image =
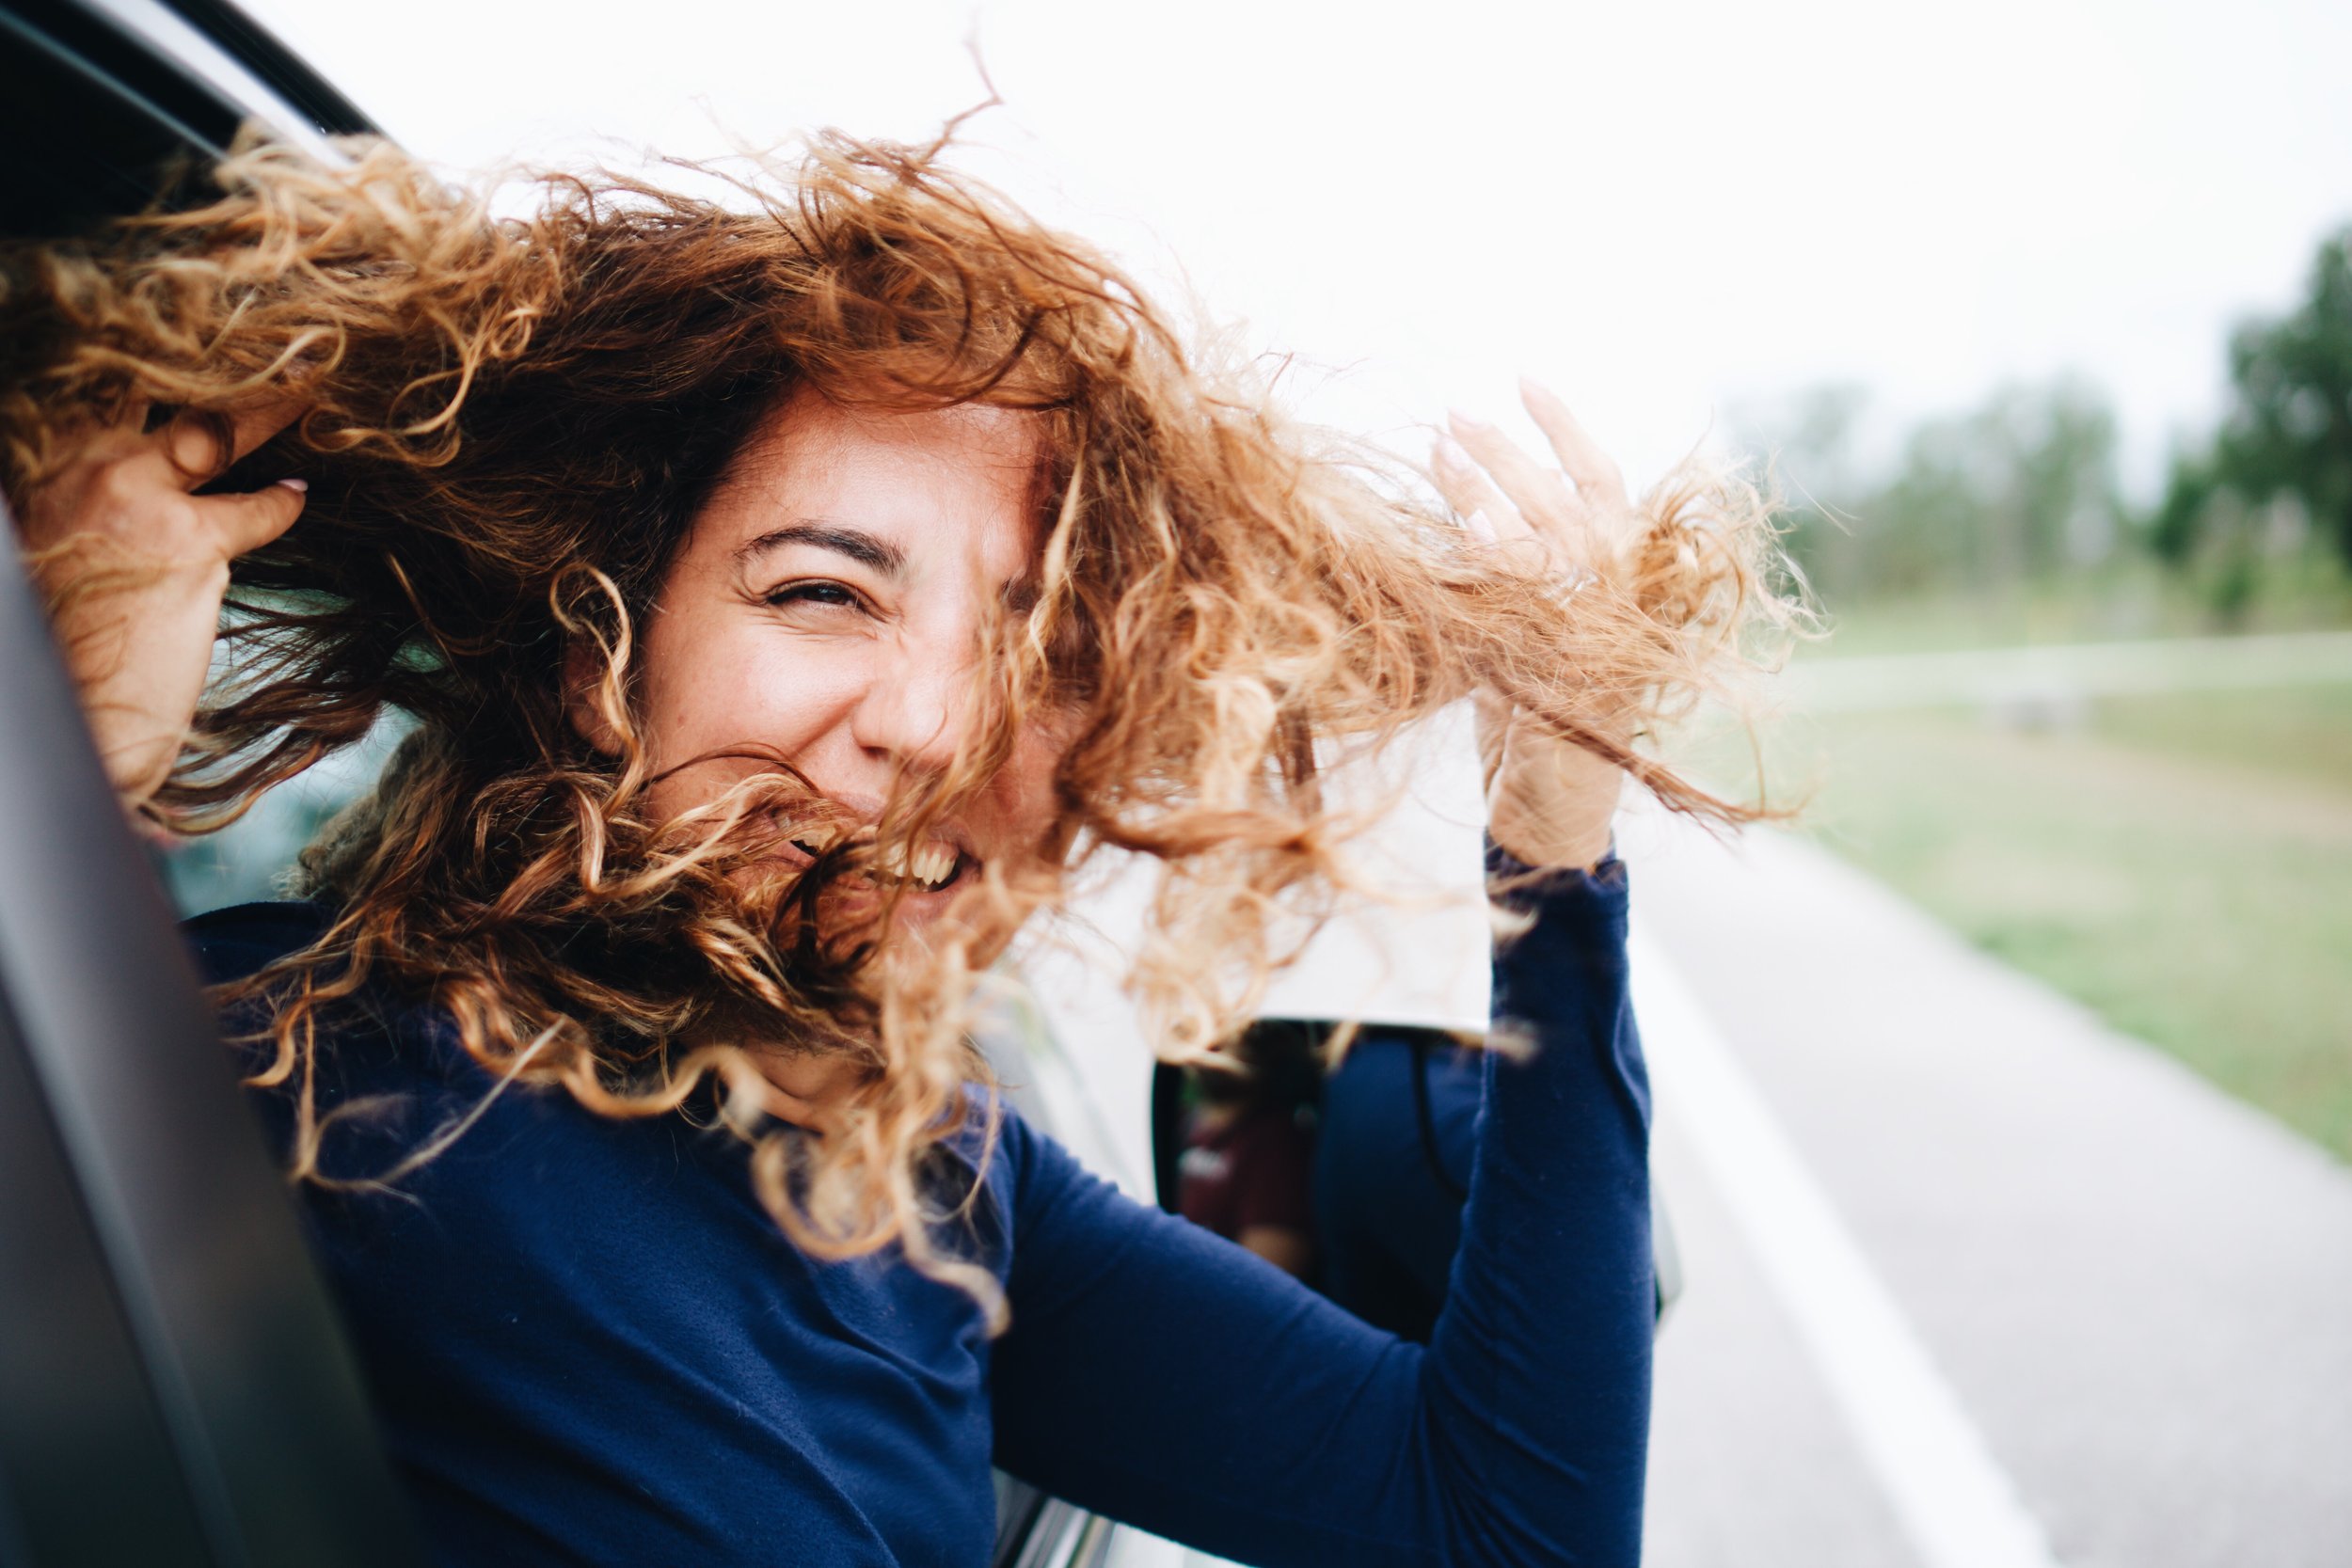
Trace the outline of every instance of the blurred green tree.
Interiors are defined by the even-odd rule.
[[[2182,564],[2204,555],[2220,555],[2222,582],[2243,576],[2269,536],[2314,531],[2352,564],[2352,228],[2324,241],[2313,262],[2303,304],[2283,318],[2249,321],[2234,331],[2230,346],[2231,406],[2210,444],[2176,453],[2165,497],[2151,520],[2150,540],[2161,556]]]

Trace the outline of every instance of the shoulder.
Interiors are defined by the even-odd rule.
[[[961,1172],[960,1184],[975,1185],[984,1194],[986,1206],[996,1213],[1009,1242],[1024,1197],[1064,1178],[1063,1164],[1075,1165],[1050,1138],[1028,1122],[1007,1098],[979,1082],[965,1085],[962,1124],[946,1141],[945,1149]]]
[[[1056,1293],[1080,1286],[1140,1249],[1150,1252],[1168,1244],[1171,1233],[1180,1241],[1210,1233],[1132,1196],[1089,1166],[1048,1132],[1006,1104],[1002,1109],[984,1178],[994,1211],[1004,1226],[1004,1269],[1017,1315]]]
[[[322,904],[299,901],[248,903],[210,911],[183,922],[182,928],[206,982],[218,985],[245,978],[270,963],[314,942],[331,924],[331,912]]]
[[[1073,1200],[1084,1207],[1093,1186],[1105,1186],[1052,1136],[1025,1118],[1008,1097],[982,1083],[966,1085],[962,1122],[941,1146],[958,1172],[950,1180],[959,1191],[938,1193],[950,1210],[962,1207],[961,1196],[977,1186],[982,1201],[965,1212],[982,1227],[977,1239],[985,1251],[1011,1250],[1021,1237],[1067,1209]]]
[[[438,1006],[369,983],[324,1006],[313,1018],[318,1053],[306,1087],[302,1076],[269,1070],[279,1051],[272,1031],[278,1006],[266,991],[230,999],[218,1022],[246,1069],[266,1080],[250,1087],[258,1101],[284,1101],[308,1092],[322,1114],[379,1096],[416,1098],[422,1114],[446,1112],[456,1100],[469,1101],[499,1085],[496,1076],[474,1061],[458,1041],[454,1022]],[[334,927],[335,911],[317,902],[256,902],[215,911],[183,922],[183,932],[204,983],[215,987],[232,985],[313,945]]]

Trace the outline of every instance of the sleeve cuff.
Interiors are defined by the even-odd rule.
[[[1555,897],[1574,895],[1623,896],[1627,884],[1627,872],[1613,842],[1603,858],[1588,869],[1534,866],[1522,862],[1488,836],[1485,841],[1485,863],[1488,896],[1510,907],[1525,909]]]

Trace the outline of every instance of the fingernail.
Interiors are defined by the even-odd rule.
[[[1482,508],[1470,513],[1463,520],[1465,531],[1481,543],[1492,544],[1497,542],[1498,536],[1491,520]]]
[[[1436,443],[1435,451],[1438,460],[1441,465],[1467,469],[1473,467],[1473,463],[1468,451],[1451,436],[1441,435]]]
[[[309,487],[307,480],[294,477],[288,477],[276,482],[279,485],[297,492],[307,492]]]

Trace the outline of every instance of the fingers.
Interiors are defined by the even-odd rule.
[[[293,422],[304,409],[302,403],[293,400],[278,400],[230,415],[224,434],[218,418],[183,411],[153,434],[152,442],[179,477],[183,488],[193,489],[212,481]]]
[[[299,516],[306,502],[307,483],[298,479],[285,479],[256,492],[197,498],[195,502],[214,530],[223,554],[230,560],[265,545],[282,535]]]
[[[1517,508],[1489,477],[1487,472],[1452,436],[1440,436],[1433,451],[1432,475],[1445,502],[1463,519],[1483,514],[1490,530],[1501,538],[1525,537],[1532,531]]]
[[[152,438],[146,433],[151,405],[143,400],[133,401],[113,411],[70,411],[55,431],[63,455],[43,483],[55,484],[66,476],[87,473],[149,453]]]
[[[1556,532],[1575,520],[1577,501],[1562,474],[1539,465],[1498,428],[1458,411],[1449,412],[1449,425],[1455,438],[1484,467],[1526,520],[1544,531]]]
[[[1597,508],[1614,510],[1629,504],[1622,471],[1582,427],[1558,395],[1530,378],[1520,381],[1521,397],[1527,411],[1546,436],[1563,470],[1584,498]]]
[[[1546,436],[1560,467],[1544,467],[1494,425],[1456,411],[1448,416],[1455,440],[1440,444],[1437,475],[1440,492],[1458,513],[1485,510],[1506,540],[1532,531],[1557,565],[1572,566],[1589,574],[1607,574],[1621,553],[1634,521],[1622,471],[1576,420],[1563,401],[1539,383],[1524,378],[1519,388],[1528,412]],[[1496,511],[1497,498],[1509,502],[1509,514]],[[1514,516],[1529,526],[1515,531]]]
[[[279,399],[238,413],[232,418],[230,464],[241,460],[291,425],[305,410],[309,404],[297,399]]]

